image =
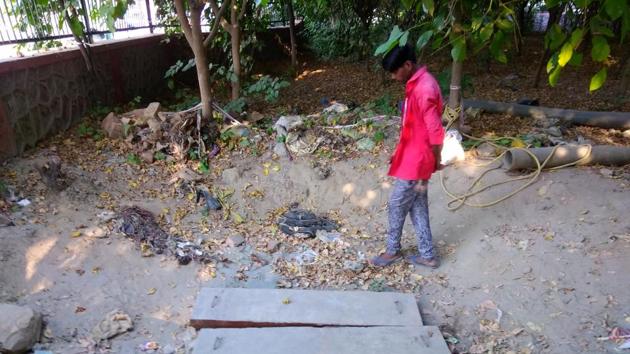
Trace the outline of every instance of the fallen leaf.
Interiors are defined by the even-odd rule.
[[[86,308],[81,306],[77,306],[75,310],[75,313],[79,313],[87,311],[86,310]]]
[[[282,303],[286,305],[290,304],[291,302],[289,298],[286,298],[282,300]]]
[[[155,288],[150,288],[147,292],[148,295],[152,295],[156,293],[157,291],[157,289]]]
[[[527,322],[527,326],[533,331],[537,332],[541,332],[542,330],[543,329],[539,326],[531,322]]]
[[[92,270],[92,273],[97,274],[102,271],[102,268],[97,266],[98,267],[94,267]]]
[[[71,237],[73,238],[77,238],[81,236],[82,235],[81,231],[74,231],[73,233],[72,231]]]

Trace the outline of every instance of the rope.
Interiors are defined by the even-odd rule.
[[[512,148],[525,151],[533,160],[537,167],[530,173],[523,176],[511,178],[484,186],[480,188],[475,189],[487,174],[502,167],[502,163],[495,167],[485,170],[481,175],[477,177],[466,191],[462,194],[457,195],[448,190],[444,182],[444,172],[440,170],[440,182],[443,190],[451,199],[447,204],[448,210],[455,211],[464,205],[481,208],[486,207],[490,207],[508,199],[528,187],[536,181],[543,170],[555,170],[572,166],[577,164],[590,157],[592,149],[592,145],[585,145],[589,148],[587,154],[575,161],[559,166],[549,168],[545,167],[555,154],[558,146],[555,146],[551,152],[542,163],[538,159],[528,148]],[[515,190],[493,201],[484,203],[471,203],[467,199],[491,188],[504,184],[518,181],[527,179],[527,182],[519,187]],[[476,167],[484,167],[489,166],[501,159],[507,153],[508,149],[493,142],[504,139],[517,139],[512,137],[501,137],[486,139],[478,138],[462,133],[466,137],[478,141],[478,144],[486,142],[495,147],[504,150],[499,156],[486,163],[473,165]],[[459,119],[463,107],[460,105],[454,109],[446,105],[442,116],[447,122],[446,131]]]

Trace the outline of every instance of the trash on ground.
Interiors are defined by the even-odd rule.
[[[620,345],[616,348],[620,350],[625,349],[630,349],[630,328],[620,327],[616,327],[611,330],[609,337],[602,337],[598,338],[598,341],[604,341],[611,340]]]
[[[465,153],[462,144],[462,136],[456,129],[450,129],[446,132],[441,153],[441,164],[446,165],[450,164],[456,161],[461,161],[465,160]]]
[[[140,345],[140,350],[144,352],[151,351],[155,351],[160,349],[159,343],[152,341]]]
[[[130,316],[119,310],[114,310],[106,315],[104,319],[95,326],[91,332],[91,336],[96,342],[109,339],[126,332],[133,330],[133,322]]]
[[[316,237],[321,241],[327,243],[335,242],[340,241],[341,237],[341,233],[335,231],[317,230],[316,233]]]
[[[18,205],[22,207],[26,207],[30,205],[31,203],[31,201],[25,198],[26,199],[22,199],[17,202]]]
[[[307,249],[302,252],[300,252],[294,255],[293,258],[297,264],[301,266],[306,265],[311,265],[316,263],[317,261],[318,253],[311,249]]]
[[[131,207],[124,210],[120,213],[121,222],[120,229],[122,233],[131,238],[139,245],[147,245],[151,251],[157,254],[169,254],[174,256],[180,264],[185,265],[194,260],[199,262],[206,263],[211,260],[211,256],[203,250],[200,242],[194,243],[178,237],[171,236],[160,228],[151,212],[137,207]],[[143,256],[146,252],[147,251],[143,251]]]
[[[208,210],[221,210],[222,206],[219,200],[211,195],[209,191],[205,189],[199,188],[197,189],[196,202],[197,203],[199,203],[201,199],[205,200],[205,203]]]
[[[323,217],[320,217],[309,211],[301,209],[291,209],[284,214],[279,218],[278,225],[281,231],[288,235],[290,235],[302,238],[315,237],[318,230],[331,231],[337,229],[337,224]]]

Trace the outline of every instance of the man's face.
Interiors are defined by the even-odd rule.
[[[390,74],[392,79],[402,83],[406,83],[411,77],[413,70],[414,65],[411,61],[407,60],[402,66]]]

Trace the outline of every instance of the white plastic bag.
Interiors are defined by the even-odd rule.
[[[445,135],[443,146],[441,153],[441,165],[448,165],[453,163],[456,161],[461,161],[465,159],[465,155],[463,147],[461,143],[462,141],[462,137],[460,133],[455,129],[449,129]]]

